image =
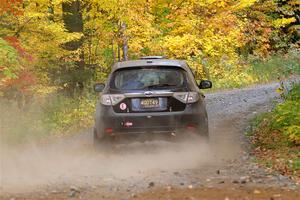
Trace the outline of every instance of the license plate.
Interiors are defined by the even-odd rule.
[[[142,109],[143,108],[155,108],[159,107],[159,99],[157,98],[147,98],[145,99],[141,99],[140,104]]]

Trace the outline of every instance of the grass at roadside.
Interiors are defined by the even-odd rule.
[[[46,104],[43,109],[44,113],[43,120],[44,123],[51,128],[53,134],[59,135],[63,135],[75,133],[83,129],[91,127],[93,125],[95,108],[98,95],[94,93],[87,93],[84,95],[77,98],[72,98],[61,95],[54,97],[51,104]]]
[[[0,103],[0,108],[1,112],[0,117],[0,147],[1,143],[8,144],[18,144],[30,140],[34,139],[32,138],[39,139],[44,138],[49,135],[49,129],[45,125],[42,120],[43,112],[39,106],[35,104],[30,104],[32,105],[26,107],[26,109],[19,109],[16,102],[12,102],[1,100]]]
[[[0,130],[0,142],[7,144],[21,144],[25,142],[39,140],[45,141],[49,136],[58,137],[65,135],[75,134],[82,130],[89,128],[93,125],[93,118],[95,110],[96,100],[98,95],[94,93],[88,93],[82,97],[74,98],[68,97],[61,94],[58,94],[47,97],[41,102],[35,100],[30,104],[26,105],[22,108],[19,108],[17,102],[2,100],[0,102],[0,108],[1,112],[0,119],[1,123]]]
[[[276,170],[285,175],[289,175],[299,181],[300,173],[300,97],[300,83],[294,85],[291,91],[284,97],[284,101],[280,103],[270,112],[259,115],[252,121],[252,129],[249,133],[250,140],[253,145],[253,151],[257,158],[259,163],[260,163],[271,169]]]
[[[300,75],[300,54],[299,50],[294,52],[290,52],[284,56],[280,55],[274,55],[264,60],[259,59],[255,58],[248,58],[246,68],[240,71],[229,71],[232,69],[228,69],[228,71],[222,79],[212,77],[213,85],[213,90],[237,88],[245,87],[252,84],[266,83],[272,81],[277,81],[279,77],[284,78],[294,75]]]

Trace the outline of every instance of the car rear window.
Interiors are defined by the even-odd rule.
[[[121,69],[115,72],[112,78],[111,84],[111,88],[122,90],[131,90],[154,89],[164,89],[172,87],[182,87],[185,82],[185,72],[183,69],[175,67],[174,68],[160,67],[150,67],[152,68],[146,67],[139,67],[135,68],[129,68]]]

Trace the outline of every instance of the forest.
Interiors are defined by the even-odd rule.
[[[118,61],[133,59],[148,55],[162,55],[172,59],[183,59],[187,61],[198,79],[208,79],[213,81],[214,89],[233,88],[272,81],[300,73],[300,0],[137,0],[133,1],[129,0],[0,0],[0,95],[3,111],[14,116],[14,120],[5,122],[8,132],[15,132],[9,138],[21,134],[19,128],[8,125],[20,121],[27,125],[32,134],[52,134],[56,135],[67,134],[92,125],[94,108],[97,96],[92,92],[92,85],[96,82],[104,82],[113,64]],[[46,132],[40,133],[39,127],[47,127]],[[36,125],[31,127],[31,121]]]

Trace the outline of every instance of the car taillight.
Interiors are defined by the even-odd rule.
[[[193,124],[188,124],[186,127],[187,130],[196,130],[196,126]]]
[[[199,99],[199,94],[196,92],[175,92],[173,95],[173,97],[184,103],[194,103],[198,101]]]
[[[123,94],[113,94],[111,95],[105,94],[101,96],[100,99],[101,104],[109,106],[111,105],[113,106],[117,104],[122,101],[125,97]]]
[[[113,129],[111,128],[106,128],[105,131],[105,133],[110,134],[114,133],[113,132]]]

